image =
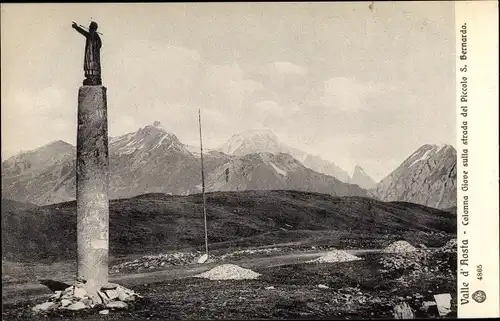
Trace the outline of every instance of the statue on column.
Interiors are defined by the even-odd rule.
[[[88,31],[83,28],[74,22],[73,21],[72,27],[81,34],[86,37],[85,53],[84,60],[84,66],[85,80],[83,81],[83,85],[102,85],[101,75],[100,52],[102,44],[99,34],[97,31],[98,26],[96,22],[92,21],[89,26]]]

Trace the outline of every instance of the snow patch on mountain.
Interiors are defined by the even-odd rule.
[[[287,176],[287,172],[283,170],[278,167],[272,162],[270,162],[270,164],[276,172],[280,174],[280,175]]]
[[[413,161],[410,165],[409,167],[411,167],[420,161],[426,160],[431,152],[434,150],[430,149],[426,151],[425,152],[425,153],[418,158]]]

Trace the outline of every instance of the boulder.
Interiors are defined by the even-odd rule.
[[[206,262],[208,258],[208,256],[209,255],[205,254],[201,256],[197,261],[198,264],[202,264]]]
[[[56,300],[60,299],[60,298],[62,295],[62,291],[54,291],[56,292],[52,295],[51,296],[50,298]]]
[[[115,300],[113,299],[119,298],[119,295],[117,290],[115,289],[111,289],[109,290],[105,290],[104,292],[106,295],[110,300]]]
[[[134,291],[127,289],[121,286],[118,286],[116,290],[118,295],[119,300],[124,302],[131,301],[135,300],[136,293],[135,295]]]
[[[124,302],[120,301],[112,301],[107,304],[106,305],[107,308],[127,308],[128,305]]]
[[[113,290],[117,288],[118,286],[118,284],[112,283],[108,283],[104,285],[101,288],[101,290],[105,291],[108,290]]]
[[[87,292],[84,288],[80,287],[75,287],[73,295],[75,297],[81,299],[85,298],[86,294],[87,296]]]
[[[79,302],[74,303],[65,308],[66,309],[75,311],[77,310],[81,310],[87,308],[87,307],[83,302],[79,301]]]
[[[414,319],[415,317],[414,312],[408,304],[409,303],[404,302],[400,302],[393,307],[393,315],[395,319]]]
[[[438,294],[434,295],[434,297],[438,311],[439,315],[441,316],[445,316],[451,312],[451,302],[452,298],[450,293],[446,293],[442,294]]]
[[[97,291],[97,293],[103,304],[106,304],[111,301],[107,295],[103,292],[101,291]]]
[[[61,306],[64,307],[66,307],[72,304],[72,301],[65,299],[63,299],[59,302],[61,302]]]

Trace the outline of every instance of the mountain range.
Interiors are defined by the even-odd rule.
[[[406,201],[441,208],[456,207],[455,193],[456,189],[456,152],[452,146],[446,145],[439,148],[432,145],[424,145],[407,159],[393,172],[377,184],[361,167],[356,166],[352,176],[332,162],[320,158],[284,144],[269,130],[255,130],[235,135],[217,149],[204,151],[205,183],[207,191],[273,190],[282,189],[322,193],[334,196],[368,196],[387,201]],[[110,164],[110,199],[125,198],[148,193],[159,193],[183,195],[201,192],[201,178],[200,151],[195,147],[184,144],[172,133],[165,130],[158,121],[135,132],[109,138]],[[37,149],[14,156],[2,162],[2,198],[39,205],[44,205],[74,200],[76,188],[75,147],[63,141],[55,141]]]
[[[257,152],[282,153],[288,153],[301,162],[304,166],[317,172],[326,174],[335,177],[341,181],[347,183],[357,185],[369,191],[369,196],[385,201],[405,201],[443,209],[453,208],[456,204],[456,152],[453,146],[444,144],[440,145],[425,144],[413,153],[396,169],[378,183],[377,183],[357,164],[352,175],[332,162],[324,160],[317,156],[311,155],[280,142],[271,130],[252,130],[234,135],[224,144],[217,149],[227,154],[238,155],[244,155]]]
[[[147,193],[162,193],[184,195],[200,192],[201,167],[198,153],[183,143],[173,134],[165,130],[158,121],[140,129],[136,132],[109,138],[110,179],[109,184],[110,198],[125,198]],[[334,177],[319,173],[307,168],[291,156],[283,153],[273,154],[265,152],[258,152],[239,156],[227,154],[215,150],[204,153],[204,163],[207,191],[225,190],[270,189],[296,189],[329,194],[335,196],[368,196],[367,191],[356,185],[344,183]],[[76,183],[75,159],[76,155],[75,147],[62,141],[55,141],[37,149],[14,156],[2,162],[2,198],[41,205],[63,202],[75,199]],[[226,169],[230,170],[226,179]]]

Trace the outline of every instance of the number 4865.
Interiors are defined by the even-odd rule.
[[[476,272],[477,278],[478,280],[482,280],[483,278],[483,270],[482,265],[477,265],[476,268]]]

